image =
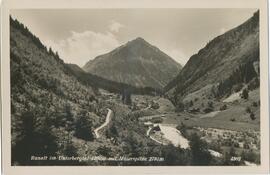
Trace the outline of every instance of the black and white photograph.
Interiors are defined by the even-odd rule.
[[[269,148],[269,125],[267,79],[266,39],[261,39],[266,36],[265,25],[265,9],[260,6],[243,6],[235,8],[227,6],[216,8],[204,6],[201,8],[189,6],[183,8],[176,6],[172,8],[167,7],[131,6],[125,9],[121,5],[103,8],[100,4],[94,8],[89,5],[82,8],[58,8],[61,6],[39,8],[34,4],[32,8],[20,7],[11,3],[11,8],[6,11],[7,36],[2,37],[7,39],[7,57],[1,66],[4,73],[1,80],[4,88],[2,103],[4,101],[3,114],[3,133],[9,136],[3,138],[4,148],[10,147],[4,154],[4,159],[14,170],[18,167],[70,167],[79,168],[104,167],[147,168],[202,167],[237,168],[264,169],[269,157],[265,158]]]
[[[28,10],[12,10],[10,16],[10,48],[12,165],[141,165],[145,166],[166,165],[175,166],[198,165],[238,165],[255,166],[260,165],[260,80],[259,23],[260,13],[258,9],[107,9],[83,9],[47,10],[32,9]]]

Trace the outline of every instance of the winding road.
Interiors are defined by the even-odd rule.
[[[109,124],[111,118],[112,110],[108,108],[107,109],[108,111],[105,122],[100,126],[94,130],[94,132],[96,136],[96,138],[100,138],[100,134],[97,132]]]

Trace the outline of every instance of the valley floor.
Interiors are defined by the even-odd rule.
[[[159,109],[163,110],[157,110],[158,115],[154,114],[153,116],[157,118],[161,116],[162,120],[160,126],[165,125],[175,126],[173,127],[184,125],[186,129],[184,130],[186,136],[190,133],[196,133],[212,147],[214,151],[225,152],[233,147],[239,156],[246,151],[252,152],[259,157],[260,151],[260,120],[259,111],[256,111],[257,108],[252,107],[252,103],[253,104],[259,100],[259,90],[257,89],[251,92],[248,100],[241,99],[234,94],[229,97],[223,101],[222,105],[226,104],[226,109],[213,111],[208,113],[183,111],[184,112],[175,112],[171,110],[173,106],[168,100],[153,97],[153,100],[159,104]],[[162,137],[160,137],[160,131],[152,132],[152,137],[157,136],[154,138],[160,138],[164,137],[166,141],[166,133],[162,133],[162,129],[161,128]],[[257,115],[254,121],[250,118],[248,108],[252,108],[253,109]],[[148,122],[151,121],[156,122],[149,116],[145,117],[144,115],[144,119],[148,117]],[[186,143],[182,142],[182,147],[186,147]],[[154,127],[158,123],[153,123]],[[175,140],[179,140],[178,139],[175,135]],[[148,126],[151,123],[147,123]],[[176,141],[170,141],[173,143]],[[217,104],[220,106],[222,104]]]
[[[252,102],[256,100],[259,91],[255,91],[251,93],[250,99],[245,101],[241,99],[237,98],[233,101],[217,103],[218,106],[226,104],[227,108],[223,110],[216,110],[208,113],[200,112],[192,112],[185,110],[181,112],[176,112],[174,105],[167,99],[159,97],[136,95],[132,96],[133,105],[129,106],[125,105],[119,105],[118,108],[123,108],[128,112],[123,115],[132,115],[137,116],[138,122],[138,126],[141,130],[139,134],[145,139],[153,143],[157,146],[163,146],[171,144],[177,147],[185,149],[190,149],[189,140],[192,134],[196,133],[203,140],[208,144],[210,154],[217,159],[224,159],[232,150],[235,157],[241,157],[242,164],[249,165],[255,165],[260,163],[260,134],[259,127],[260,122],[258,117],[254,120],[250,120],[249,113],[245,111],[247,107],[251,106]],[[118,139],[107,134],[109,128],[111,128],[117,118],[120,117],[118,112],[108,109],[108,114],[105,123],[103,124],[95,130],[96,139],[92,142],[87,142],[77,139],[74,140],[78,147],[82,144],[86,147],[81,149],[81,154],[93,155],[97,156],[100,154],[96,151],[105,146],[112,151],[110,155],[121,156],[121,151],[119,147],[121,144]],[[105,96],[107,102],[120,104],[121,102],[118,95],[106,93]],[[122,135],[125,133],[129,134],[128,130],[118,134]],[[126,121],[122,121],[124,126]]]

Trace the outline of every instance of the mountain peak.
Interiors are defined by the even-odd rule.
[[[92,61],[87,62],[83,68],[85,71],[106,79],[138,87],[151,87],[160,89],[164,86],[178,73],[182,66],[176,62],[170,57],[166,54],[140,37],[135,38],[137,39],[132,40],[125,44],[106,54],[101,55],[97,57]]]
[[[136,37],[138,38],[134,39],[134,41],[146,41],[141,37]]]
[[[150,45],[146,40],[141,37],[137,37],[136,39],[130,41],[129,43],[133,43],[144,44]]]

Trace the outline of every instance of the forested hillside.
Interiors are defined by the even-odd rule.
[[[212,84],[221,84],[219,88],[220,92],[219,96],[230,93],[231,87],[237,83],[239,84],[244,82],[246,83],[256,76],[252,64],[259,61],[259,12],[256,12],[253,16],[244,23],[237,27],[215,38],[211,41],[196,54],[192,56],[177,77],[173,80],[165,87],[165,91],[169,91],[170,96],[176,101],[180,99],[184,96]],[[224,89],[224,83],[225,83],[229,86]],[[230,77],[232,80],[226,80]],[[232,77],[236,77],[233,81]]]
[[[138,87],[134,86],[124,83],[122,83],[106,79],[96,75],[86,72],[78,66],[74,64],[67,64],[68,67],[73,74],[83,83],[87,85],[89,85],[96,90],[101,89],[107,90],[107,91],[115,93],[122,94],[122,96],[125,91],[129,91],[132,94],[140,94],[145,95],[143,94],[153,95],[160,94],[162,93],[162,89],[160,89],[149,87]]]
[[[12,138],[12,150],[13,154],[12,161],[13,164],[39,164],[39,161],[31,161],[30,156],[56,155],[60,154],[64,155],[73,154],[75,150],[70,139],[75,135],[85,139],[92,139],[92,128],[96,126],[102,122],[107,111],[102,101],[97,98],[90,86],[82,85],[72,74],[57,54],[43,45],[38,38],[33,35],[25,26],[17,21],[10,18],[10,53],[11,87],[11,108]],[[82,128],[87,124],[88,133],[76,133],[76,128]]]

